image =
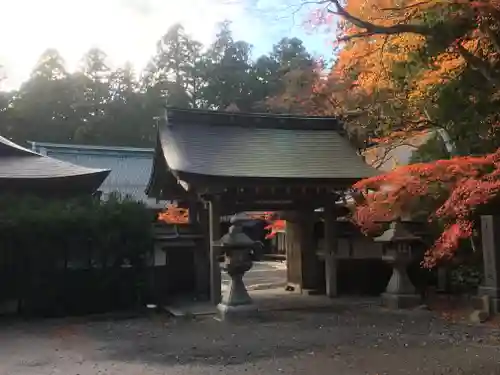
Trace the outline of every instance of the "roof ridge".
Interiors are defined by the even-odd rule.
[[[11,141],[7,138],[0,136],[0,155],[5,157],[6,156],[18,156],[37,157],[41,157],[42,155],[36,152]]]
[[[257,128],[266,128],[290,130],[335,130],[341,133],[345,132],[342,122],[337,117],[317,116],[299,116],[287,114],[261,113],[237,112],[208,110],[204,109],[189,109],[166,106],[166,116],[167,124],[184,123],[195,123],[199,125],[214,126],[233,126]]]
[[[26,141],[27,143],[32,145],[32,147],[38,147],[36,146],[44,147],[76,149],[88,150],[101,151],[113,151],[136,152],[154,152],[154,148],[145,148],[139,147],[121,146],[99,145],[73,144],[69,143],[43,142],[35,141]]]

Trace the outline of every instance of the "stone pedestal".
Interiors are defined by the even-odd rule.
[[[480,304],[483,308],[485,310],[484,302],[486,299],[489,303],[488,312],[492,314],[496,314],[500,313],[500,289],[483,286],[478,288],[478,296],[477,298],[479,302],[474,303],[474,307]]]
[[[415,288],[411,282],[407,273],[407,267],[411,259],[409,254],[404,254],[397,251],[394,251],[382,258],[393,265],[393,273],[385,291],[382,295],[382,302],[384,306],[393,309],[402,309],[416,307],[421,303],[421,297],[416,292]]]
[[[256,311],[256,307],[253,302],[247,291],[243,281],[243,273],[238,274],[230,274],[231,280],[229,287],[225,294],[223,296],[221,303],[219,303],[217,307],[218,313],[218,318],[221,320],[226,320],[234,318],[238,318],[247,317]]]
[[[223,296],[222,300],[217,306],[218,313],[217,318],[222,321],[227,320],[231,320],[250,317],[257,309],[248,293],[243,281],[243,277],[246,272],[252,268],[252,261],[250,256],[250,252],[248,248],[233,248],[226,251],[226,261],[224,269],[232,279],[228,289]]]
[[[411,282],[407,273],[407,268],[412,259],[412,245],[421,239],[406,230],[402,222],[398,220],[390,223],[389,228],[380,236],[373,240],[384,244],[384,254],[381,258],[393,266],[393,273],[385,291],[382,295],[382,302],[386,307],[395,309],[417,307],[421,301],[421,297],[417,294],[414,286]]]
[[[416,307],[421,304],[421,299],[419,295],[413,294],[404,295],[406,294],[400,294],[382,293],[382,302],[384,306],[390,309],[408,309]]]

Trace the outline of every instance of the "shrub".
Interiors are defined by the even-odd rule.
[[[129,307],[136,303],[141,293],[137,286],[143,284],[146,256],[152,249],[152,215],[141,203],[113,198],[103,203],[90,198],[67,200],[44,200],[34,197],[23,197],[1,196],[0,201],[0,301],[13,298],[22,300],[24,313],[43,314],[67,314],[97,312],[118,308]]]

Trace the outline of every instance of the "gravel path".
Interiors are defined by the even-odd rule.
[[[248,290],[257,290],[270,289],[280,287],[284,287],[286,284],[286,262],[264,261],[254,262],[252,269],[244,275],[244,281]],[[230,278],[226,272],[222,272],[222,291],[227,289],[230,282]]]
[[[253,321],[242,323],[220,323],[208,317],[186,320],[177,320],[161,316],[118,321],[89,322],[70,320],[51,320],[9,324],[0,321],[0,375],[94,375],[98,374],[121,375],[173,375],[248,374],[263,375],[286,374],[320,375],[389,374],[482,374],[500,374],[500,333],[486,328],[450,325],[435,319],[427,312],[388,312],[377,308],[340,306],[334,308],[287,312],[266,312]]]

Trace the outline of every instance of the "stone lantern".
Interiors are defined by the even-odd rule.
[[[420,237],[414,235],[404,228],[404,224],[400,221],[391,222],[389,228],[380,236],[373,240],[383,244],[384,248],[382,259],[390,264],[393,268],[393,272],[385,291],[382,295],[382,303],[387,307],[396,309],[403,308],[411,308],[419,305],[421,301],[420,295],[417,294],[414,286],[410,280],[406,269],[412,260],[412,249],[413,245],[421,241]]]
[[[218,244],[221,252],[225,257],[225,261],[222,269],[227,272],[231,279],[229,287],[225,292],[221,302],[217,307],[219,320],[225,320],[231,318],[251,315],[256,309],[243,282],[243,276],[253,265],[251,253],[254,242],[242,230],[241,222],[233,218],[228,233],[221,238]]]

